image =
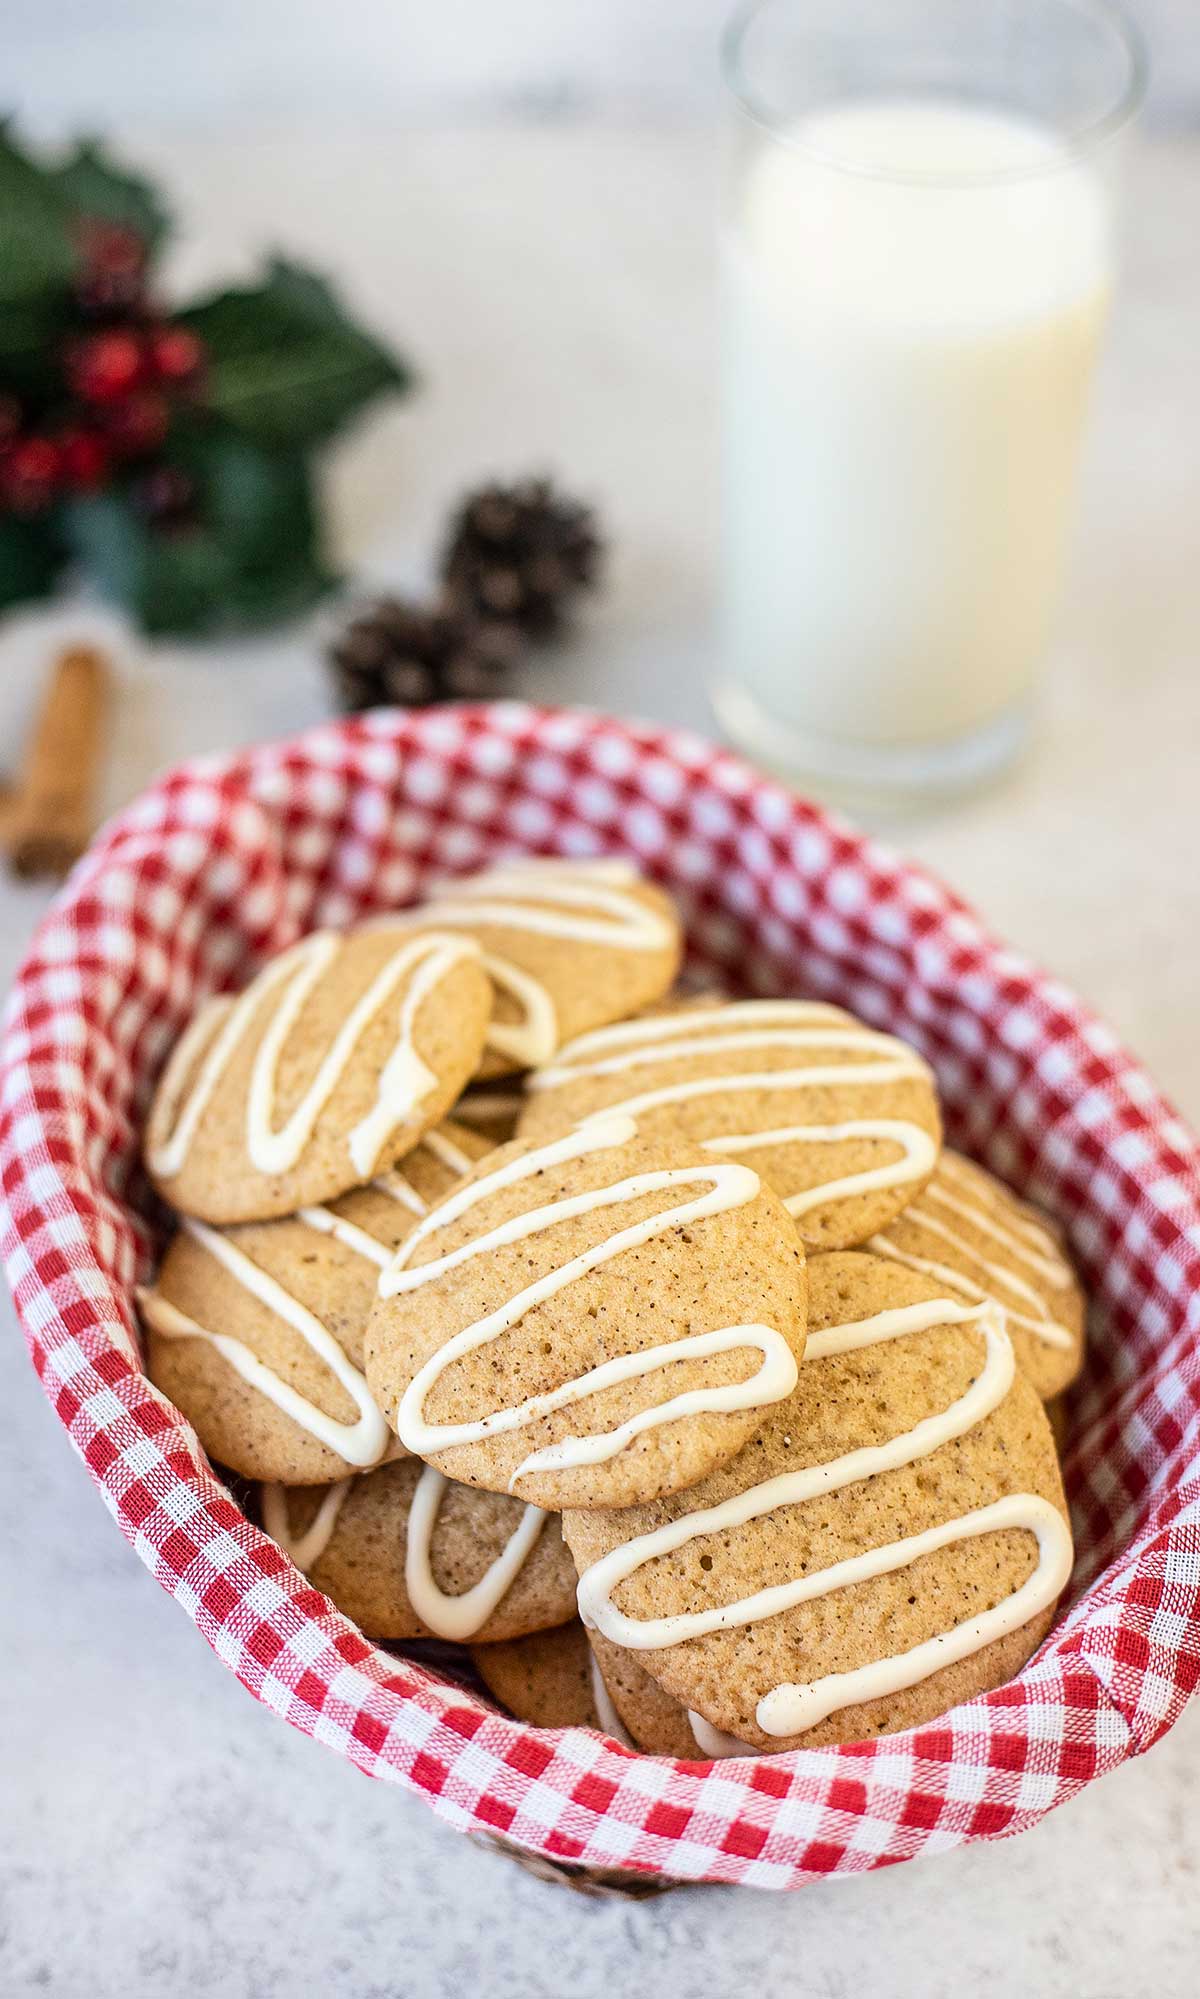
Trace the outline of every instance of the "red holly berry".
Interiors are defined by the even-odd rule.
[[[151,333],[148,344],[148,359],[150,368],[159,379],[173,387],[184,387],[193,383],[203,369],[205,354],[201,341],[186,327],[166,324]]]
[[[97,431],[79,428],[64,431],[59,438],[62,477],[65,484],[75,492],[91,492],[102,486],[108,474],[111,458],[110,447],[105,437]]]
[[[85,400],[100,404],[118,403],[130,395],[143,379],[145,363],[142,344],[136,335],[126,330],[115,329],[89,335],[73,347],[67,356],[67,373],[70,386]]]
[[[33,514],[43,511],[54,499],[61,471],[61,455],[57,444],[48,438],[36,435],[28,435],[19,439],[6,450],[0,463],[0,487],[5,501],[13,511],[23,514]]]
[[[123,458],[144,457],[160,449],[166,437],[169,424],[169,409],[165,398],[156,391],[140,391],[111,406],[106,413],[105,434],[114,455]]]

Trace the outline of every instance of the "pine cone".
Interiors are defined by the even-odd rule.
[[[529,479],[509,487],[490,485],[470,495],[452,521],[441,572],[451,596],[480,615],[512,620],[532,639],[545,639],[560,630],[578,592],[595,586],[602,549],[592,510],[554,491],[546,479]]]
[[[521,634],[513,624],[477,618],[450,604],[425,605],[383,597],[355,616],[329,648],[329,662],[342,711],[355,712],[377,705],[418,706],[440,701],[486,699],[498,693],[522,650]]]

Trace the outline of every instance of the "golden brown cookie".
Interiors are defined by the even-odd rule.
[[[782,1205],[746,1166],[640,1138],[630,1120],[616,1118],[534,1150],[517,1142],[490,1155],[406,1240],[381,1282],[366,1336],[366,1369],[374,1394],[407,1448],[453,1477],[549,1506],[621,1505],[688,1485],[741,1449],[771,1402],[791,1392],[804,1337],[804,1256]]]
[[[562,1539],[559,1519],[509,1498],[452,1484],[427,1467],[408,1461],[386,1465],[332,1487],[292,1489],[277,1485],[262,1487],[263,1525],[321,1590],[370,1637],[391,1641],[436,1638],[479,1643],[512,1639],[563,1623],[574,1615],[575,1568]]]
[[[564,860],[511,859],[482,874],[439,883],[416,916],[423,923],[456,928],[477,938],[495,988],[495,1007],[481,1074],[491,1077],[548,1061],[562,1041],[592,1027],[623,1018],[667,992],[679,966],[682,944],[679,921],[669,898],[622,859],[578,859]]]
[[[146,1127],[146,1162],[157,1187],[178,1210],[215,1224],[262,1220],[334,1198],[398,1160],[447,1112],[478,1063],[491,1009],[492,989],[472,938],[390,925],[372,925],[349,933],[317,932],[268,962],[241,995],[209,1000],[176,1046],[159,1084]]]
[[[751,1000],[677,1007],[580,1036],[562,1048],[553,1063],[528,1079],[529,1100],[519,1125],[520,1136],[539,1142],[601,1112],[626,1111],[647,1136],[702,1145],[719,1157],[743,1159],[776,1188],[810,1248],[850,1247],[888,1224],[926,1184],[936,1164],[941,1134],[933,1075],[914,1050],[830,1005],[798,1000]]]
[[[248,1477],[296,1483],[328,1482],[400,1449],[375,1410],[362,1374],[363,1336],[381,1272],[402,1239],[487,1148],[478,1137],[447,1122],[426,1136],[399,1168],[325,1206],[308,1206],[294,1217],[218,1230],[185,1220],[168,1249],[154,1286],[139,1295],[150,1377],[190,1419],[210,1457]]]
[[[601,1730],[603,1724],[595,1702],[590,1649],[582,1627],[577,1621],[521,1639],[472,1648],[472,1660],[481,1680],[495,1699],[519,1720],[536,1727],[556,1728],[578,1726]]]
[[[570,1512],[563,1531],[581,1572],[578,1597],[583,1618],[614,1643],[638,1652],[643,1666],[674,1698],[729,1735],[767,1749],[857,1740],[927,1721],[956,1703],[1012,1677],[1047,1632],[1072,1563],[1070,1533],[1053,1441],[1040,1399],[1016,1365],[1001,1315],[994,1305],[970,1306],[942,1294],[932,1281],[877,1256],[839,1252],[810,1261],[810,1344],[794,1395],[774,1409],[742,1455],[684,1494],[622,1512]]]
[[[891,1257],[949,1287],[953,1293],[975,1302],[990,1296],[1003,1308],[1018,1361],[1045,1400],[1061,1393],[1077,1375],[1082,1363],[1086,1305],[1083,1294],[1057,1234],[1045,1219],[984,1169],[955,1152],[945,1150],[930,1182],[884,1232],[874,1234],[865,1247]]]

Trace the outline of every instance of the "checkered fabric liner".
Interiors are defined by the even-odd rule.
[[[782,1889],[1020,1830],[1167,1731],[1200,1679],[1200,1154],[1196,1141],[1111,1034],[1062,987],[1001,945],[940,885],[697,738],[580,714],[508,704],[373,715],[250,752],[188,763],[163,779],[103,832],[42,924],[11,996],[0,1064],[0,1173],[5,1201],[4,1258],[31,1353],[47,1394],[127,1540],[255,1698],[371,1775],[418,1791],[450,1825],[494,1833],[558,1862]],[[261,961],[316,925],[339,926],[418,896],[433,879],[518,851],[576,854],[624,850],[677,897],[695,965],[745,992],[824,995],[909,1038],[937,1067],[952,1139],[1060,1216],[1096,1300],[1087,1377],[1074,1396],[1068,1477],[1079,1556],[1065,1615],[1018,1679],[917,1730],[843,1747],[695,1765],[637,1755],[588,1730],[539,1731],[509,1720],[433,1671],[371,1645],[244,1516],[211,1471],[188,1423],[142,1375],[130,1291],[152,1269],[157,1213],[138,1164],[138,1128],[165,1052],[206,993],[240,985]]]

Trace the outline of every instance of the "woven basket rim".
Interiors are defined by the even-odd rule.
[[[192,1432],[134,1365],[131,1282],[150,1236],[121,1198],[140,1194],[128,1132],[103,1155],[97,1077],[105,1068],[112,1102],[141,1097],[184,1008],[170,971],[188,909],[224,889],[241,952],[225,950],[223,978],[315,912],[324,922],[395,899],[388,882],[460,869],[495,851],[625,850],[682,896],[699,959],[763,990],[790,949],[813,983],[879,1021],[920,1002],[905,1029],[939,1061],[961,1136],[1066,1215],[1093,1262],[1113,1234],[1126,1261],[1107,1308],[1138,1341],[1139,1372],[1084,1405],[1077,1468],[1112,1429],[1126,1467],[1129,1395],[1144,1393],[1182,1419],[1200,1397],[1193,1303],[1200,1290],[1200,1149],[1139,1067],[1070,992],[1000,944],[942,884],[688,732],[641,727],[590,713],[503,703],[329,723],[290,740],[178,766],[105,828],[41,926],[15,984],[0,1062],[0,1163],[8,1205],[4,1249],[19,1314],[46,1390],[128,1539],[256,1697],[363,1768],[422,1793],[443,1817],[563,1866],[679,1880],[722,1879],[781,1886],[1021,1828],[1170,1727],[1200,1674],[1195,1600],[1179,1582],[1179,1565],[1200,1543],[1200,1425],[1170,1441],[1182,1474],[1150,1511],[1129,1496],[1100,1530],[1103,1501],[1079,1471],[1096,1549],[1066,1616],[1015,1682],[956,1710],[940,1724],[870,1743],[715,1766],[636,1756],[586,1731],[535,1732],[416,1665],[373,1648],[241,1514],[198,1456]],[[990,1008],[1002,1022],[1013,1087],[1004,1102],[975,1032]],[[212,982],[217,964],[201,935],[178,960]],[[1118,1207],[1106,1215],[1094,1190],[1119,1168]],[[97,979],[116,991],[97,1008]]]

